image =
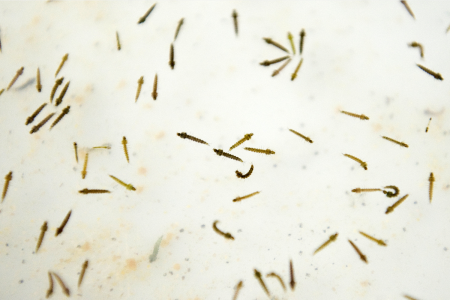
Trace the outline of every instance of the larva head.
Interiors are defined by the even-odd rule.
[[[181,132],[183,133],[177,133],[177,135],[184,139],[187,137],[187,133],[185,132]]]
[[[223,150],[221,149],[213,149],[216,154],[220,156],[223,154]]]
[[[253,135],[253,133],[249,133],[251,134],[247,134],[243,137],[247,140],[250,140]]]

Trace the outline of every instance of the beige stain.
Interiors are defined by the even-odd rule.
[[[176,270],[180,270],[180,264],[176,264],[172,267]]]
[[[85,242],[81,247],[81,250],[85,252],[90,250],[91,248],[91,246],[89,242]]]
[[[122,89],[127,86],[127,82],[126,80],[122,80],[117,84],[116,89],[118,90]]]
[[[147,173],[147,169],[144,167],[140,167],[138,170],[138,174],[141,175],[146,175]]]
[[[174,235],[173,233],[170,233],[166,234],[164,239],[163,239],[161,243],[161,247],[165,247],[169,245],[170,241],[173,239]]]
[[[155,137],[157,140],[161,139],[165,136],[165,132],[164,131],[160,131],[162,132],[157,133]]]
[[[125,267],[122,269],[121,274],[122,275],[129,273],[136,270],[137,268],[137,264],[135,259],[127,259],[125,262]]]

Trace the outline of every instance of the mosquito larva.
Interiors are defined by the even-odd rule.
[[[300,133],[292,129],[288,129],[292,132],[297,135],[301,137],[306,141],[310,143],[314,143],[313,142],[309,137],[307,137]]]
[[[231,159],[242,162],[242,160],[240,158],[225,152],[221,149],[213,149],[215,153],[219,156],[224,156]]]
[[[407,148],[409,147],[406,143],[400,142],[391,138],[384,136],[381,137],[383,138],[399,145]]]
[[[266,41],[266,43],[273,45],[286,52],[289,53],[289,50],[280,44],[274,41],[270,38],[263,38],[264,41]]]
[[[0,96],[4,91],[5,89],[4,88],[0,90]]]
[[[235,9],[234,11],[233,9],[232,16],[234,24],[234,26],[236,37],[238,34],[238,15]]]
[[[118,50],[120,51],[121,49],[121,45],[119,37],[118,31],[116,31],[116,35],[117,49]]]
[[[300,40],[299,51],[300,55],[302,54],[304,42],[304,38],[306,34],[304,29],[302,29],[300,33]]]
[[[110,193],[110,191],[109,190],[97,189],[89,189],[85,188],[85,189],[79,191],[79,193],[84,194],[95,194]]]
[[[65,63],[68,59],[68,53],[64,55],[60,64],[55,74],[55,78],[56,77]]]
[[[7,88],[8,91],[16,81],[21,74],[22,76],[24,69],[24,67],[21,67],[16,73],[16,74],[11,81]]]
[[[36,248],[36,250],[35,252],[37,253],[41,245],[46,231],[48,230],[47,221],[45,221],[41,227],[41,229],[40,236],[39,236]]]
[[[313,255],[319,252],[320,251],[332,242],[336,240],[338,236],[338,233],[335,234],[330,236],[329,239],[318,248],[317,248],[313,254]]]
[[[284,290],[286,291],[286,287],[281,277],[277,274],[273,272],[268,274],[267,273],[266,277],[272,277],[277,278],[281,285]]]
[[[181,132],[183,133],[177,133],[178,136],[184,139],[188,139],[194,141],[198,143],[209,145],[208,143],[202,140],[195,137],[189,135],[185,132]]]
[[[111,146],[109,145],[104,145],[102,146],[96,146],[91,149],[111,149]]]
[[[51,113],[39,123],[37,125],[33,126],[32,131],[31,129],[30,134],[34,133],[36,132],[50,120],[50,118],[52,118],[55,113]]]
[[[272,73],[272,77],[273,77],[279,74],[292,60],[290,57],[286,62]]]
[[[184,17],[183,19],[182,17],[178,23],[175,34],[174,38],[174,42],[176,40],[182,25],[183,25],[184,21]]]
[[[405,298],[411,300],[419,300],[417,299],[407,295],[403,295],[404,297]]]
[[[377,243],[378,245],[383,246],[387,246],[385,242],[380,239],[377,239],[372,236],[369,235],[361,231],[359,231],[360,234],[369,239]]]
[[[79,288],[81,284],[85,274],[85,272],[88,266],[88,260],[87,260],[83,263],[81,272],[79,278],[78,282],[78,286]]]
[[[254,269],[254,275],[259,282],[266,294],[270,297],[270,293],[268,289],[267,288],[267,287],[264,282],[260,272],[256,269]]]
[[[293,266],[292,260],[290,260],[290,266],[289,264],[290,270],[290,284],[291,290],[294,290],[295,288],[296,283],[295,280]]]
[[[248,178],[252,173],[254,168],[252,163],[250,170],[245,174],[242,174],[240,171],[236,170],[236,175],[238,178],[242,178],[243,179]]]
[[[215,222],[214,220],[213,227],[214,231],[220,235],[221,235],[228,239],[234,240],[234,237],[229,233],[225,233],[217,228],[217,223],[219,222],[217,219]]]
[[[349,242],[360,257],[360,259],[366,263],[368,263],[366,256],[362,253],[358,247],[350,240],[348,240]]]
[[[172,70],[173,70],[175,65],[174,56],[174,49],[173,44],[171,44],[170,51],[170,57],[169,64]]]
[[[368,117],[363,114],[360,114],[362,115],[352,113],[345,111],[341,111],[341,113],[354,117],[358,118],[362,120],[369,120],[369,117]]]
[[[242,200],[245,199],[249,198],[260,193],[259,191],[255,192],[241,197],[238,197],[234,199],[233,198],[233,202],[237,202]]]
[[[12,171],[10,171],[5,177],[5,181],[3,190],[2,195],[2,202],[3,202],[5,197],[6,197],[7,192],[10,182],[12,179]]]
[[[50,127],[50,129],[54,127],[65,115],[69,113],[70,107],[71,106],[67,106],[67,107],[63,109],[60,115],[58,116]]]
[[[129,190],[135,191],[136,190],[133,185],[124,183],[124,182],[112,175],[108,175],[117,182],[125,187]]]
[[[155,74],[154,81],[153,89],[152,94],[153,99],[156,100],[158,95],[157,90],[158,81],[158,77],[157,74]]]
[[[411,16],[415,19],[415,18],[414,14],[408,4],[408,3],[404,0],[399,1],[403,4]]]
[[[409,195],[408,194],[404,196],[392,205],[393,206],[388,207],[385,214],[388,214],[394,211],[394,209],[402,203]]]
[[[156,5],[156,4],[156,3],[152,5],[154,6],[151,6],[147,12],[140,18],[139,17],[138,24],[144,23],[146,20],[146,19],[150,14]]]
[[[61,92],[59,96],[55,101],[55,106],[59,106],[62,102],[65,95],[68,89],[70,82],[71,81],[68,81]]]
[[[433,118],[430,118],[427,126],[425,131],[427,134],[429,127],[430,123],[432,119]]]
[[[82,179],[85,179],[87,173],[86,168],[87,170],[88,158],[88,154],[90,153],[86,153],[85,156],[84,165],[83,169],[81,173],[82,175]]]
[[[294,72],[291,76],[291,81],[293,81],[297,76],[297,74],[303,62],[303,58],[302,58],[296,68]]]
[[[439,73],[437,73],[419,64],[417,64],[418,67],[427,73],[431,75],[436,79],[439,80],[443,80],[443,78],[441,74]]]
[[[356,188],[351,191],[355,193],[370,192],[381,191],[381,189],[373,188]]]
[[[246,147],[244,149],[248,151],[254,152],[256,153],[260,153],[268,155],[275,154],[275,152],[269,149],[262,149]]]
[[[242,280],[236,285],[235,290],[235,292],[233,298],[233,300],[236,300],[240,290],[243,286],[243,284]]]
[[[78,164],[78,154],[77,143],[76,142],[72,143],[74,144],[74,148],[76,161]]]
[[[431,204],[433,193],[433,186],[435,179],[433,174],[431,171],[429,178],[429,198]]]
[[[128,164],[129,162],[129,158],[127,146],[127,140],[125,136],[123,136],[122,144],[123,144],[124,151]]]
[[[248,140],[250,140],[253,135],[253,133],[248,133],[250,134],[245,134],[243,138],[238,141],[233,145],[230,147],[229,151],[230,151],[235,148],[242,144],[243,143]]]
[[[395,192],[385,191],[383,189],[383,193],[387,195],[386,196],[390,198],[398,196],[400,191],[398,187],[391,185],[393,186],[387,186],[383,188],[388,189],[393,189],[394,191]]]
[[[422,59],[424,56],[423,46],[421,44],[414,41],[411,43],[407,45],[410,47],[412,47],[419,48],[420,52],[420,55]]]
[[[138,82],[138,86],[135,99],[135,101],[136,103],[138,99],[140,94],[142,85],[144,82],[143,76],[141,76],[138,81],[137,84]]]
[[[58,282],[62,289],[64,294],[68,297],[70,296],[70,290],[67,288],[62,280],[56,273],[52,272],[54,277],[55,277],[57,282]]]
[[[63,83],[64,79],[64,77],[62,77],[56,80],[51,92],[50,99],[50,103],[52,103],[54,96],[56,92],[56,91],[61,84]]]
[[[291,47],[293,51],[294,56],[296,54],[296,50],[294,45],[293,36],[289,31],[288,33],[288,40],[290,41]]]
[[[359,163],[360,163],[361,167],[365,169],[365,170],[369,169],[367,167],[367,163],[354,156],[348,154],[344,154],[344,156],[345,156]]]
[[[71,215],[72,211],[73,210],[70,210],[59,227],[56,229],[55,236],[57,236],[62,233]]]
[[[41,92],[42,87],[41,83],[40,70],[41,69],[37,68],[37,79],[36,90],[37,88],[38,92]]]
[[[53,279],[52,275],[50,271],[48,271],[49,285],[49,289],[48,289],[46,294],[46,298],[48,298],[52,295],[53,291]]]
[[[154,262],[155,260],[156,262],[157,256],[159,249],[163,236],[162,236],[155,242],[153,252],[150,256],[149,259],[150,263]]]
[[[31,116],[27,118],[25,125],[27,125],[33,122],[35,118],[42,110],[47,104],[48,103],[45,103],[41,105]]]
[[[266,60],[260,63],[260,65],[265,66],[269,66],[273,64],[278,63],[285,60],[289,58],[289,56],[283,56],[285,57],[281,57],[276,59],[270,60]]]

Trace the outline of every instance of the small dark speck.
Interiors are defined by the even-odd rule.
[[[19,282],[20,284],[24,282],[25,281],[21,280]]]
[[[314,155],[318,155],[319,153],[317,150],[314,154]]]
[[[189,261],[189,258],[185,258],[185,261]]]
[[[204,223],[202,226],[201,224],[201,228],[205,228],[205,227]]]
[[[300,222],[299,227],[302,228],[302,223],[301,224]]]
[[[180,232],[184,232],[184,229],[180,229]]]
[[[77,248],[81,248],[81,245],[77,245]]]
[[[309,277],[311,275],[309,273],[305,273],[307,274],[305,275]]]
[[[110,289],[110,291],[113,291],[113,289]]]
[[[168,274],[164,273],[163,276],[166,276]]]
[[[288,234],[288,236],[291,236],[291,234]]]
[[[403,231],[406,232],[406,228],[403,228]]]
[[[113,241],[116,241],[116,238],[112,238]]]
[[[10,244],[6,244],[6,247],[10,246],[8,245]]]
[[[190,268],[188,268],[188,272],[190,272]]]
[[[303,164],[302,169],[306,169],[306,166],[304,165]]]
[[[277,164],[274,164],[273,167],[276,168],[277,166]]]
[[[73,167],[73,171],[76,171],[76,167]]]
[[[318,270],[318,268],[315,268],[315,270]]]
[[[324,233],[326,233],[326,230],[323,230]]]
[[[25,264],[25,260],[22,260],[22,264]]]
[[[186,277],[182,276],[182,280],[184,280],[184,278]]]
[[[447,247],[444,247],[444,251],[447,251]]]
[[[299,253],[301,256],[303,252],[301,251],[299,251]]]
[[[419,165],[419,162],[416,162],[416,165]]]
[[[170,271],[169,273],[172,275],[173,275],[173,272]]]
[[[415,201],[414,204],[417,204],[417,201]]]
[[[239,228],[238,232],[242,232],[241,228],[240,230]]]
[[[230,262],[227,261],[226,263],[228,264]]]
[[[365,203],[363,201],[362,206],[365,206]]]

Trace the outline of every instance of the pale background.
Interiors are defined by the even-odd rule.
[[[239,279],[245,282],[238,299],[268,299],[253,275],[254,267],[264,274],[274,271],[289,283],[289,260],[293,259],[297,288],[284,292],[275,279],[265,279],[271,293],[279,299],[403,299],[403,293],[421,299],[449,299],[450,255],[449,149],[450,35],[445,34],[450,21],[450,1],[408,1],[416,16],[415,21],[399,1],[160,1],[143,25],[136,22],[154,2],[0,2],[0,87],[6,87],[21,66],[26,70],[11,89],[0,96],[0,176],[14,171],[6,199],[0,206],[0,299],[44,299],[48,285],[47,270],[58,273],[77,299],[231,299]],[[56,70],[65,52],[70,56],[59,75],[71,83],[61,107],[47,106],[32,125],[24,126],[25,120],[42,103],[48,101]],[[258,62],[283,56],[283,52],[261,40],[268,36],[290,48],[286,32],[293,33],[298,54],[278,77],[270,76],[279,65],[264,68]],[[408,199],[388,216],[383,212],[398,199],[388,199],[382,193],[356,194],[349,192],[355,187],[378,188],[396,184]],[[53,110],[58,113],[69,104],[72,111],[49,132],[49,123],[36,134],[29,135],[30,128]],[[245,160],[245,164],[215,155],[212,148],[228,148],[247,133],[254,133],[253,139],[231,152]],[[300,58],[298,53],[299,31],[305,27],[304,63],[295,82],[289,79]],[[175,70],[169,68],[169,51],[179,19],[186,19],[175,43]],[[108,143],[112,149],[91,151],[86,178],[80,179],[85,150]],[[48,221],[49,228],[38,254],[34,253],[42,222]],[[211,230],[214,219],[220,221],[218,227],[234,235],[235,241],[228,241]],[[242,146],[269,148],[277,152],[272,157],[245,151]],[[388,247],[381,247],[358,234],[359,229],[387,241]],[[82,195],[77,192],[84,188],[111,189],[111,195]],[[185,132],[209,142],[210,147],[177,137],[176,132]],[[441,73],[445,81],[439,81],[417,68],[417,62]],[[62,235],[55,237],[54,232],[70,209],[74,211]],[[338,240],[313,257],[314,250],[337,231]],[[436,179],[432,205],[428,199],[428,176],[433,171]],[[155,241],[164,236],[156,262],[148,263]],[[367,256],[369,264],[363,263],[346,239],[352,239]],[[78,274],[85,259],[90,263],[81,288],[77,289]],[[137,187],[134,193],[111,180],[109,173]],[[369,163],[367,171],[341,154],[352,154]],[[341,109],[370,116],[367,122],[338,113]],[[247,171],[253,163],[255,172],[246,180],[236,178],[234,170]],[[231,15],[234,8],[239,13],[239,37],[235,36]],[[158,100],[151,99],[154,73],[159,73]],[[413,40],[424,44],[425,59],[420,59],[419,50],[406,46]],[[124,134],[129,141],[130,163],[126,162],[121,142]],[[34,82],[38,66],[41,71],[43,90],[38,94]],[[145,80],[139,100],[135,103],[137,80],[143,75]],[[407,143],[407,149],[380,138],[383,134]],[[234,204],[233,198],[261,190],[261,194]],[[291,127],[314,140],[312,145],[288,131]],[[75,162],[73,142],[78,142],[80,162]],[[115,31],[119,32],[123,50],[116,49]],[[65,299],[56,283],[53,299]],[[434,117],[428,133],[424,132],[430,117]]]

